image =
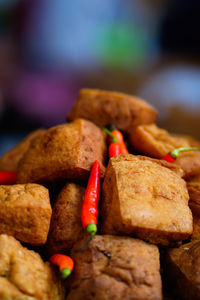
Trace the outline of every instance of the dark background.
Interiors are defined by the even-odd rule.
[[[199,118],[200,106],[200,0],[159,1],[141,0],[120,1],[116,0],[78,0],[72,1],[58,0],[0,0],[0,154],[10,148],[29,132],[39,127],[46,127],[65,122],[65,117],[77,95],[80,87],[90,87],[121,91],[140,96],[155,106],[159,112],[159,125],[173,132],[178,133],[191,134],[200,139],[200,122]]]

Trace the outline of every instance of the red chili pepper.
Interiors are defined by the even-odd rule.
[[[120,154],[129,154],[129,153],[126,147],[122,133],[119,130],[115,129],[111,131],[112,135],[117,139],[119,144],[120,144],[121,152]],[[111,138],[109,138],[109,142],[111,143],[113,142]]]
[[[200,148],[192,147],[185,147],[181,148],[177,148],[171,151],[160,159],[165,160],[169,162],[173,163],[179,155],[180,152],[191,151],[200,151]]]
[[[100,165],[98,161],[96,160],[93,164],[90,174],[86,190],[84,197],[81,214],[82,225],[85,230],[92,236],[96,235],[97,229],[97,218],[98,212],[97,208],[99,199],[100,185]]]
[[[74,267],[74,263],[72,259],[68,256],[61,254],[55,254],[51,256],[49,260],[50,260],[51,263],[58,266],[61,273],[61,277],[62,279],[66,279],[71,273]]]
[[[124,142],[124,141],[122,133],[118,130],[112,124],[111,126],[111,131],[106,128],[102,128],[109,136],[109,144],[110,142],[109,149],[109,156],[110,158],[115,156],[118,155],[123,154],[127,154],[129,153]]]
[[[115,156],[120,155],[122,153],[121,150],[121,145],[119,143],[113,142],[115,143],[111,143],[109,146],[108,153],[109,151],[109,158],[111,158]]]
[[[0,184],[2,185],[6,185],[15,184],[16,182],[17,174],[16,172],[12,172],[0,171]]]

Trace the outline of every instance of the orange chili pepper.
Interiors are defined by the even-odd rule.
[[[63,254],[55,254],[51,256],[49,260],[50,260],[51,263],[58,266],[61,273],[61,277],[62,279],[66,279],[71,273],[74,267],[74,263],[72,259],[70,257]]]
[[[111,131],[112,135],[117,139],[119,143],[121,148],[121,153],[119,154],[129,154],[129,153],[125,144],[124,139],[122,134],[119,130],[115,129]],[[112,142],[111,138],[109,138],[109,141]]]
[[[86,190],[84,197],[81,213],[81,219],[83,228],[92,236],[96,235],[97,229],[97,218],[98,212],[97,208],[99,199],[100,185],[100,165],[98,161],[97,160],[93,163],[89,178]]]
[[[180,148],[177,148],[171,151],[160,159],[165,160],[169,162],[173,163],[179,155],[180,152],[191,151],[200,151],[200,148],[194,147],[184,147]]]
[[[16,182],[17,174],[16,172],[12,172],[0,171],[0,184],[3,185],[8,185],[15,184]]]

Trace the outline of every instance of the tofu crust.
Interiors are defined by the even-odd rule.
[[[0,157],[0,171],[17,171],[18,165],[19,162],[25,153],[28,149],[31,143],[34,139],[36,139],[46,131],[43,129],[39,129],[32,132],[26,137],[21,142],[11,149],[4,154]]]
[[[167,252],[166,263],[166,270],[165,274],[172,292],[173,290],[181,299],[190,300],[200,300],[200,284],[199,286],[200,278],[199,272],[200,268],[200,261],[199,257],[200,249],[200,240],[197,241],[193,241],[189,243],[183,245],[179,248],[169,249]]]
[[[22,242],[28,243],[34,245],[40,245],[45,244],[49,230],[52,211],[50,203],[49,194],[48,190],[44,187],[37,184],[19,184],[17,185],[12,185],[8,186],[0,185],[0,234],[6,234],[11,235]]]
[[[123,154],[110,159],[106,172],[102,188],[102,197],[101,201],[102,205],[100,210],[103,222],[102,229],[102,234],[132,235],[149,241],[156,244],[167,245],[171,243],[187,239],[192,233],[192,215],[188,205],[189,197],[185,182],[178,174],[162,164],[160,160],[146,158],[129,154]]]
[[[64,290],[55,270],[48,262],[44,263],[39,254],[24,247],[13,237],[2,234],[0,237],[0,300],[6,300],[10,299],[15,300],[32,300],[36,299],[49,300],[64,300]]]
[[[73,122],[68,124],[64,124],[53,127],[48,130],[38,139],[30,147],[22,159],[19,164],[17,180],[18,183],[39,182],[37,183],[59,180],[67,180],[86,181],[89,175],[89,172],[94,161],[99,160],[101,167],[101,174],[103,177],[105,169],[104,165],[106,154],[106,143],[105,141],[106,137],[102,130],[93,123],[83,119],[77,119]]]
[[[69,251],[78,240],[80,239],[83,232],[81,221],[81,210],[84,196],[85,192],[85,188],[73,183],[67,183],[61,191],[58,196],[55,203],[54,203],[49,235],[48,238],[48,248],[50,253],[59,253]]]
[[[124,299],[139,300],[146,300],[153,299],[157,300],[162,299],[161,281],[160,272],[159,252],[157,247],[142,241],[128,237],[104,236],[100,236],[96,235],[91,242],[88,247],[84,252],[76,252],[72,250],[71,254],[75,262],[76,267],[69,281],[69,293],[66,300],[80,300],[99,299],[109,300],[113,299],[118,300]],[[74,249],[80,248],[85,243],[88,238],[86,238],[75,245]]]
[[[81,89],[79,93],[78,97],[75,103],[67,117],[67,121],[71,121],[77,118],[85,118],[93,121],[105,126],[109,124],[114,124],[118,129],[124,131],[122,132],[130,133],[135,126],[142,124],[147,124],[155,122],[157,118],[157,111],[149,104],[143,100],[133,96],[117,92],[100,90],[96,89]]]
[[[200,147],[200,142],[190,136],[176,135],[171,134],[167,131],[156,126],[156,124],[150,124],[146,125],[141,125],[133,130],[130,136],[130,142],[134,149],[148,156],[155,158],[161,158],[172,150],[176,148],[185,147]],[[179,157],[176,159],[175,163],[179,165],[183,169],[185,173],[184,177],[187,181],[194,176],[200,174],[200,151],[189,151],[187,152],[180,153]]]

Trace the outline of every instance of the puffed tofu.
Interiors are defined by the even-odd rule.
[[[141,125],[134,129],[130,135],[130,142],[134,149],[148,156],[155,158],[161,158],[168,153],[173,150],[177,148],[186,147],[200,147],[200,142],[193,138],[189,136],[175,135],[171,134],[167,131],[156,126],[156,124],[151,124],[147,125]],[[189,151],[180,153],[178,158],[176,159],[175,163],[179,165],[183,169],[185,173],[184,178],[188,180],[192,177],[196,175],[200,174],[200,151]]]
[[[64,289],[55,270],[48,262],[44,263],[39,254],[24,247],[13,237],[2,234],[0,237],[0,300],[6,300],[10,299],[15,300],[30,300],[34,299],[49,300],[64,300]]]
[[[17,185],[0,185],[0,234],[6,234],[11,235],[22,242],[28,243],[34,245],[40,245],[45,244],[49,230],[52,211],[50,203],[49,194],[48,190],[44,187],[37,184],[19,184]]]
[[[105,234],[132,235],[149,241],[156,244],[167,245],[171,243],[187,239],[192,233],[192,215],[188,205],[189,196],[185,182],[178,173],[169,168],[174,164],[163,164],[163,161],[144,157],[124,154],[111,158],[108,165],[102,189],[101,209],[100,209],[103,222],[102,231]]]
[[[51,221],[50,230],[48,238],[48,248],[50,253],[59,253],[69,251],[75,243],[80,239],[83,232],[83,228],[81,222],[81,210],[84,196],[85,192],[85,188],[73,183],[67,183],[63,188],[59,194],[55,202],[53,207],[53,211]]]
[[[17,171],[18,165],[19,162],[25,153],[28,149],[33,140],[36,139],[46,131],[43,129],[39,129],[32,132],[26,137],[18,144],[14,147],[5,153],[0,157],[0,171]]]
[[[73,122],[68,124],[64,124],[53,127],[48,130],[38,139],[33,143],[19,163],[17,181],[18,183],[39,182],[37,183],[59,180],[66,180],[87,181],[92,164],[96,160],[100,161],[101,168],[101,175],[103,176],[105,168],[104,164],[106,152],[106,137],[103,131],[93,123],[83,119],[77,119]]]
[[[165,261],[165,277],[167,280],[168,285],[171,291],[173,291],[176,297],[175,299],[179,298],[185,300],[200,300],[200,261],[199,257],[200,249],[200,241],[198,240],[182,245],[180,248],[168,249],[167,254]]]
[[[115,125],[118,129],[124,131],[122,132],[130,133],[133,128],[138,125],[143,124],[147,124],[155,122],[157,118],[157,111],[148,103],[134,96],[121,93],[94,89],[81,89],[79,93],[78,98],[75,103],[66,120],[71,121],[77,118],[84,118],[89,119],[100,124],[104,126],[111,124]]]
[[[104,236],[100,236],[96,235],[90,243],[86,250],[82,252],[76,252],[72,250],[71,254],[74,260],[76,266],[72,275],[69,281],[69,293],[66,300],[80,300],[101,299],[112,300],[131,299],[144,300],[157,300],[162,299],[162,292],[160,272],[159,252],[157,247],[155,245],[151,245],[143,241],[128,237]],[[80,248],[85,243],[88,238],[86,237],[85,239],[75,245],[74,249]]]

